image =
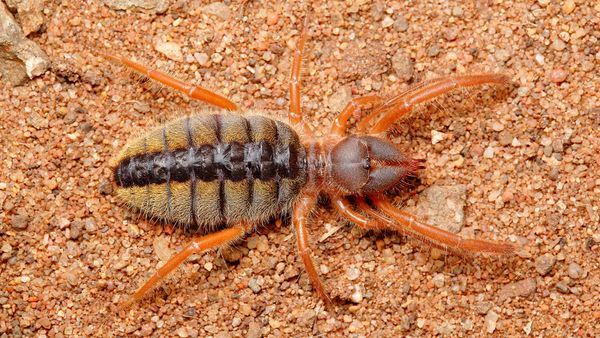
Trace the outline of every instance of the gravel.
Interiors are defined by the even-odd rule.
[[[600,239],[597,229],[600,187],[600,136],[597,32],[599,7],[591,1],[536,1],[527,5],[497,1],[472,3],[361,1],[312,2],[302,81],[302,111],[320,135],[326,134],[337,113],[328,101],[341,87],[353,97],[376,94],[386,97],[400,93],[416,82],[454,74],[500,72],[509,75],[510,85],[457,90],[407,114],[388,136],[409,157],[424,159],[425,168],[398,190],[387,193],[397,206],[415,213],[427,188],[465,186],[459,207],[446,209],[447,199],[433,200],[419,217],[436,227],[462,213],[462,237],[507,241],[520,245],[517,255],[502,257],[444,255],[393,231],[360,231],[340,217],[324,198],[310,216],[311,256],[334,305],[329,309],[317,298],[298,255],[288,214],[267,223],[227,249],[194,255],[130,310],[117,313],[116,306],[172,255],[187,245],[194,234],[145,218],[120,204],[111,186],[110,158],[132,137],[173,118],[206,111],[207,105],[152,83],[100,57],[99,52],[127,56],[231,98],[242,107],[283,118],[289,104],[289,71],[294,46],[307,9],[302,3],[222,1],[146,1],[154,7],[145,9],[125,0],[123,10],[107,5],[107,1],[8,1],[2,2],[44,4],[32,13],[38,20],[28,19],[21,8],[10,12],[23,31],[38,30],[24,37],[44,50],[51,66],[32,79],[24,73],[22,86],[9,85],[5,75],[0,80],[0,117],[3,135],[0,151],[0,286],[0,336],[141,336],[236,337],[339,336],[378,337],[447,335],[452,336],[562,336],[566,331],[592,337],[598,330],[596,291],[599,274],[597,255]],[[156,41],[177,44],[182,56],[169,57],[155,49]],[[549,269],[536,261],[546,254],[556,259],[545,276],[536,271]],[[355,281],[348,278],[349,267],[360,271]],[[444,136],[434,145],[432,131]],[[493,157],[483,157],[487,147],[493,149]]]

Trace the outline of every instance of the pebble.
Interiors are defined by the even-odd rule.
[[[445,278],[444,274],[440,273],[438,273],[433,276],[432,281],[435,286],[439,288],[443,287],[445,282]]]
[[[426,189],[420,194],[415,213],[419,219],[427,219],[429,224],[434,224],[440,228],[453,233],[458,233],[464,225],[465,221],[464,209],[466,197],[466,187],[463,185],[449,185],[445,186],[439,185],[433,185]]]
[[[488,146],[485,150],[483,154],[484,159],[485,158],[489,158],[490,159],[494,157],[494,148],[490,146]]]
[[[557,51],[561,51],[565,49],[566,47],[566,45],[564,41],[557,37],[553,40],[553,41],[551,45],[553,49]]]
[[[194,57],[199,64],[204,67],[206,67],[210,65],[210,59],[207,53],[194,53]]]
[[[561,83],[567,79],[568,73],[562,68],[556,68],[558,69],[554,69],[549,72],[548,77],[551,82],[557,83]]]
[[[536,289],[536,280],[533,278],[529,278],[523,280],[505,285],[499,292],[498,295],[500,301],[515,297],[527,297],[534,293]]]
[[[242,322],[241,318],[240,318],[236,316],[236,317],[233,318],[232,321],[231,325],[234,327],[238,327],[241,323]]]
[[[353,266],[352,266],[347,269],[347,276],[348,280],[353,281],[359,278],[360,274],[360,270],[357,268]]]
[[[576,5],[574,0],[567,0],[563,2],[562,11],[566,14],[570,14],[576,9]]]
[[[494,131],[499,132],[504,130],[504,125],[501,123],[497,121],[493,121],[491,126]]]
[[[202,11],[206,14],[215,16],[221,19],[226,20],[230,17],[231,13],[231,11],[229,7],[222,2],[214,2],[203,7]]]
[[[266,21],[267,25],[272,26],[277,24],[279,20],[279,16],[277,12],[273,11],[269,11],[267,14]]]
[[[560,292],[564,294],[568,294],[570,291],[569,287],[570,281],[567,279],[562,279],[562,280],[557,283],[556,282],[556,287],[559,291]]]
[[[456,6],[452,8],[452,16],[461,18],[464,14],[464,9],[463,11],[462,7]]]
[[[536,62],[539,64],[537,65],[543,66],[545,63],[545,59],[543,55],[539,53],[536,53],[534,57]]]
[[[432,136],[431,141],[433,145],[437,144],[442,141],[445,137],[446,136],[445,133],[439,132],[435,130],[432,130],[431,133]]]
[[[414,73],[414,65],[409,52],[404,49],[398,49],[392,58],[392,66],[395,72],[398,79],[404,82],[409,81],[413,77]]]
[[[567,272],[570,278],[574,279],[578,279],[582,277],[583,270],[579,264],[573,262],[568,265]]]
[[[19,230],[23,230],[27,228],[29,224],[29,217],[25,215],[14,215],[11,220],[11,225],[14,229]]]
[[[257,279],[255,278],[250,278],[249,283],[248,281],[248,286],[255,294],[260,292],[261,291],[261,287],[258,283]]]
[[[7,242],[4,242],[1,247],[0,250],[1,251],[4,253],[10,254],[11,253],[13,249],[11,245]]]
[[[389,16],[386,15],[382,21],[382,27],[385,28],[390,27],[394,24],[394,20]]]
[[[249,323],[246,338],[260,338],[261,336],[261,332],[262,328],[260,324],[256,321],[253,320]]]
[[[159,52],[166,56],[170,59],[175,61],[182,62],[183,60],[183,56],[180,45],[174,42],[159,40],[155,42],[154,48]]]
[[[354,291],[352,294],[350,298],[353,303],[357,304],[361,303],[364,297],[363,296],[362,287],[357,285],[354,287]]]
[[[427,55],[430,57],[436,57],[440,52],[440,47],[436,44],[433,45],[427,49]]]
[[[109,7],[119,10],[124,10],[131,9],[136,7],[141,8],[147,10],[152,10],[156,13],[164,13],[169,6],[169,0],[103,0]]]
[[[511,133],[507,131],[502,131],[498,136],[498,143],[499,141],[500,145],[505,146],[511,145],[514,138],[514,137]]]
[[[544,254],[536,259],[535,262],[535,268],[538,273],[542,276],[544,276],[548,274],[552,269],[556,261],[556,257],[551,254]]]
[[[73,240],[78,240],[82,232],[82,227],[83,229],[82,223],[79,221],[75,221],[70,224],[70,238]]]
[[[161,261],[168,261],[173,253],[169,247],[169,241],[168,237],[164,236],[159,236],[154,238],[153,243],[153,248],[156,255]]]
[[[447,28],[449,29],[445,29],[443,34],[445,39],[448,41],[453,41],[457,39],[458,33],[456,29],[452,28]]]
[[[395,21],[394,25],[394,29],[399,32],[404,32],[408,30],[409,26],[409,25],[405,18],[401,16]]]
[[[497,49],[494,55],[497,60],[504,63],[506,62],[512,57],[512,53],[509,51],[505,49]]]
[[[485,317],[485,325],[487,333],[492,333],[496,330],[497,321],[499,317],[494,311],[489,311]]]

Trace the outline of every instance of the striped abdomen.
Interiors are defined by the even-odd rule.
[[[176,224],[192,226],[202,232],[209,232],[220,226],[242,222],[258,223],[271,218],[289,207],[306,182],[306,153],[295,131],[286,124],[260,116],[216,115],[218,114],[194,116],[175,120],[132,141],[124,148],[114,161],[114,178],[117,194],[129,205],[152,217]]]

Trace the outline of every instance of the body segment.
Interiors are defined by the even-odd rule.
[[[261,223],[289,208],[306,181],[306,153],[295,131],[284,123],[261,116],[242,117],[238,115],[205,114],[177,119],[130,142],[115,159],[113,174],[118,196],[129,205],[155,218],[180,225],[193,227],[201,233],[208,233],[217,227],[246,220],[250,223]]]

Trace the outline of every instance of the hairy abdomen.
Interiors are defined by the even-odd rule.
[[[201,232],[211,232],[218,228],[246,221],[250,224],[260,223],[288,209],[306,182],[306,155],[295,131],[284,123],[260,116],[248,116],[208,114],[193,116],[172,121],[164,126],[151,131],[128,143],[112,163],[117,195],[126,203],[150,217],[179,225],[191,226]]]

